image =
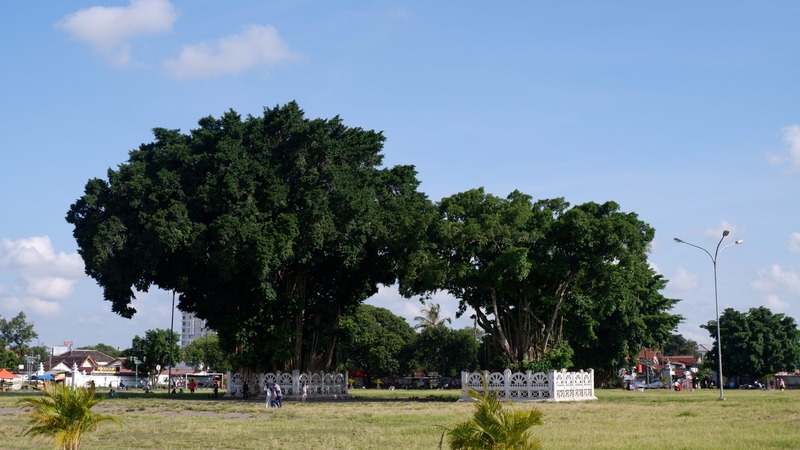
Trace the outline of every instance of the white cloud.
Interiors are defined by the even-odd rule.
[[[785,291],[795,295],[800,295],[800,275],[796,272],[792,270],[785,270],[776,264],[769,269],[763,269],[758,272],[759,278],[751,283],[752,289],[764,292],[781,291]]]
[[[170,31],[177,17],[174,7],[168,0],[131,0],[129,5],[124,7],[112,7],[96,6],[80,10],[67,16],[56,24],[56,27],[65,31],[75,39],[87,43],[96,51],[106,56],[116,65],[127,65],[130,61],[130,48],[127,40],[138,35],[156,34]]]
[[[28,283],[27,293],[34,296],[55,299],[63,299],[71,295],[74,289],[77,279],[68,279],[56,277],[43,277],[39,278],[31,278]]]
[[[648,261],[648,263],[651,269],[656,273],[660,275],[664,275],[663,274],[660,269],[659,266],[654,263],[650,261]]]
[[[48,236],[37,236],[15,240],[3,239],[0,243],[0,266],[15,274],[25,287],[21,288],[26,294],[38,299],[43,298],[53,300],[65,299],[72,294],[76,282],[83,277],[83,262],[77,253],[69,254],[55,251]]]
[[[84,326],[93,327],[99,328],[107,324],[108,319],[107,317],[103,317],[98,314],[83,314],[75,318],[76,322],[77,323]],[[110,306],[108,309],[110,310]]]
[[[714,340],[710,335],[708,331],[700,328],[700,323],[695,324],[691,324],[694,326],[688,326],[680,327],[678,331],[684,338],[688,339],[693,340],[699,344],[704,345],[710,348]],[[707,323],[702,323],[703,326]]]
[[[45,300],[35,297],[26,297],[22,299],[14,296],[9,296],[7,297],[0,297],[0,305],[2,305],[2,309],[9,312],[14,311],[21,311],[26,310],[33,313],[45,316],[56,316],[61,312],[61,308],[60,304],[54,301]]]
[[[765,299],[765,305],[774,313],[787,313],[791,307],[790,303],[782,300],[776,295],[768,295]]]
[[[789,242],[789,247],[788,245],[789,250],[793,253],[800,253],[800,232],[794,232],[790,235]]]
[[[399,293],[397,285],[389,287],[381,286],[378,293],[366,301],[367,304],[388,309],[396,315],[402,317],[413,327],[416,323],[414,317],[422,315],[421,309],[427,307],[426,303],[429,302],[440,305],[440,316],[444,318],[447,317],[451,318],[452,322],[449,326],[455,329],[459,329],[473,325],[473,321],[469,318],[475,312],[469,307],[462,316],[457,319],[456,315],[458,308],[458,299],[445,292],[438,292],[432,296],[432,298],[424,303],[420,302],[419,296],[408,299],[402,297]]]
[[[783,130],[783,142],[787,144],[788,148],[788,152],[775,154],[771,153],[767,155],[767,160],[772,163],[775,164],[787,165],[789,171],[795,171],[800,170],[800,125],[795,124],[784,128]]]
[[[205,43],[184,47],[177,58],[166,61],[164,66],[167,73],[176,78],[201,78],[236,74],[256,66],[271,65],[295,59],[295,55],[288,50],[288,45],[282,40],[275,28],[271,26],[252,25],[245,28],[242,33],[220,39],[212,46]]]
[[[695,274],[688,271],[685,268],[679,267],[675,275],[669,278],[669,287],[682,291],[689,291],[697,289],[699,285],[699,277]]]
[[[0,245],[0,266],[7,267],[17,271],[35,275],[48,274],[56,274],[69,277],[76,277],[83,274],[83,261],[77,253],[68,254],[63,252],[56,253],[48,236],[36,236],[15,240],[3,239]]]
[[[390,287],[380,286],[378,293],[368,299],[366,303],[370,304],[374,306],[388,309],[395,314],[404,318],[409,324],[413,324],[413,317],[418,316],[420,312],[421,304],[416,298],[411,299],[407,299],[401,296],[396,285]]]
[[[725,229],[731,233],[727,239],[736,235],[736,226],[725,220],[723,220],[717,225],[710,228],[706,229],[704,234],[710,238],[717,239],[717,240],[721,238]]]

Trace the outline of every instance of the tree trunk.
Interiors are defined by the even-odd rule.
[[[300,368],[303,360],[304,316],[307,306],[307,281],[308,277],[307,272],[292,273],[287,284],[287,296],[290,300],[290,311],[294,310],[294,356],[290,362],[292,368]]]
[[[514,355],[506,333],[502,324],[501,315],[498,310],[497,300],[495,291],[492,289],[490,294],[495,315],[495,325],[496,333],[492,333],[496,342],[503,352],[511,359],[513,359]],[[488,322],[482,312],[480,312],[482,319]]]
[[[335,324],[331,330],[331,334],[330,343],[326,350],[326,354],[325,363],[323,368],[327,371],[332,365],[336,350],[338,339],[337,333],[339,320],[340,319],[341,311],[338,307],[335,314],[335,320],[331,323]]]

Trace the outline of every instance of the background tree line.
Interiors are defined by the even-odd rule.
[[[493,344],[490,336],[477,328],[452,329],[447,326],[451,318],[441,316],[439,305],[428,303],[413,326],[387,309],[363,304],[344,314],[341,320],[336,370],[366,373],[370,378],[410,376],[417,372],[435,372],[454,378],[463,370],[489,369],[500,370],[508,366],[508,362]],[[794,319],[783,314],[773,314],[768,308],[758,307],[742,313],[728,308],[721,317],[724,372],[728,378],[735,377],[739,382],[748,383],[780,371],[792,371],[800,365],[800,332]],[[131,347],[122,350],[101,343],[80,348],[97,350],[113,357],[127,357],[126,368],[137,370],[141,377],[154,377],[157,365],[164,368],[182,361],[192,367],[223,373],[233,369],[231,355],[223,349],[216,334],[210,334],[194,341],[182,350],[179,344],[180,335],[165,329],[154,329],[132,339]],[[40,360],[46,360],[49,354],[46,345],[29,347],[28,343],[37,337],[33,323],[27,321],[23,312],[10,321],[0,317],[0,338],[4,344],[4,359],[0,360],[0,368],[13,370],[25,362],[16,351],[40,355]],[[685,355],[700,357],[701,353],[697,342],[672,332],[661,348],[663,355]],[[541,371],[559,367],[555,359],[520,364],[515,368]],[[716,341],[712,350],[705,354],[706,373],[716,371]],[[704,325],[712,338],[716,338],[716,321],[711,321]],[[135,357],[141,362],[138,366],[133,363]]]
[[[723,375],[728,378],[738,378],[737,383],[749,383],[780,371],[787,371],[791,372],[800,367],[800,332],[794,318],[781,314],[775,314],[765,307],[754,307],[745,312],[740,312],[730,308],[725,309],[719,320],[722,342],[722,351]],[[705,362],[709,369],[715,371],[718,352],[716,337],[716,320],[700,326],[707,330],[715,343],[706,355]]]

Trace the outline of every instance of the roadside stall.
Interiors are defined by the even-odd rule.
[[[3,368],[0,371],[0,389],[2,389],[2,392],[6,392],[11,389],[12,384],[14,379],[20,378],[19,376],[14,374]]]

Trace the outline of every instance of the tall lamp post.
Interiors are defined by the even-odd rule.
[[[135,386],[133,386],[137,389],[139,388],[138,377],[138,367],[141,362],[138,358],[134,356],[135,374]]]
[[[168,396],[171,392],[172,382],[171,376],[172,372],[172,367],[174,363],[173,358],[173,354],[174,326],[174,320],[175,290],[173,290],[172,302],[171,317],[171,325],[169,339],[169,365],[167,385],[167,390]]]
[[[724,400],[722,364],[721,336],[720,331],[720,319],[718,301],[717,274],[717,260],[720,252],[727,247],[743,243],[743,240],[738,240],[721,248],[720,247],[725,237],[729,235],[729,230],[724,230],[721,238],[717,245],[713,255],[703,247],[690,243],[678,238],[674,238],[674,242],[685,244],[699,249],[706,253],[711,258],[713,266],[716,321],[717,347],[718,357],[718,379],[720,394],[720,400]]]

